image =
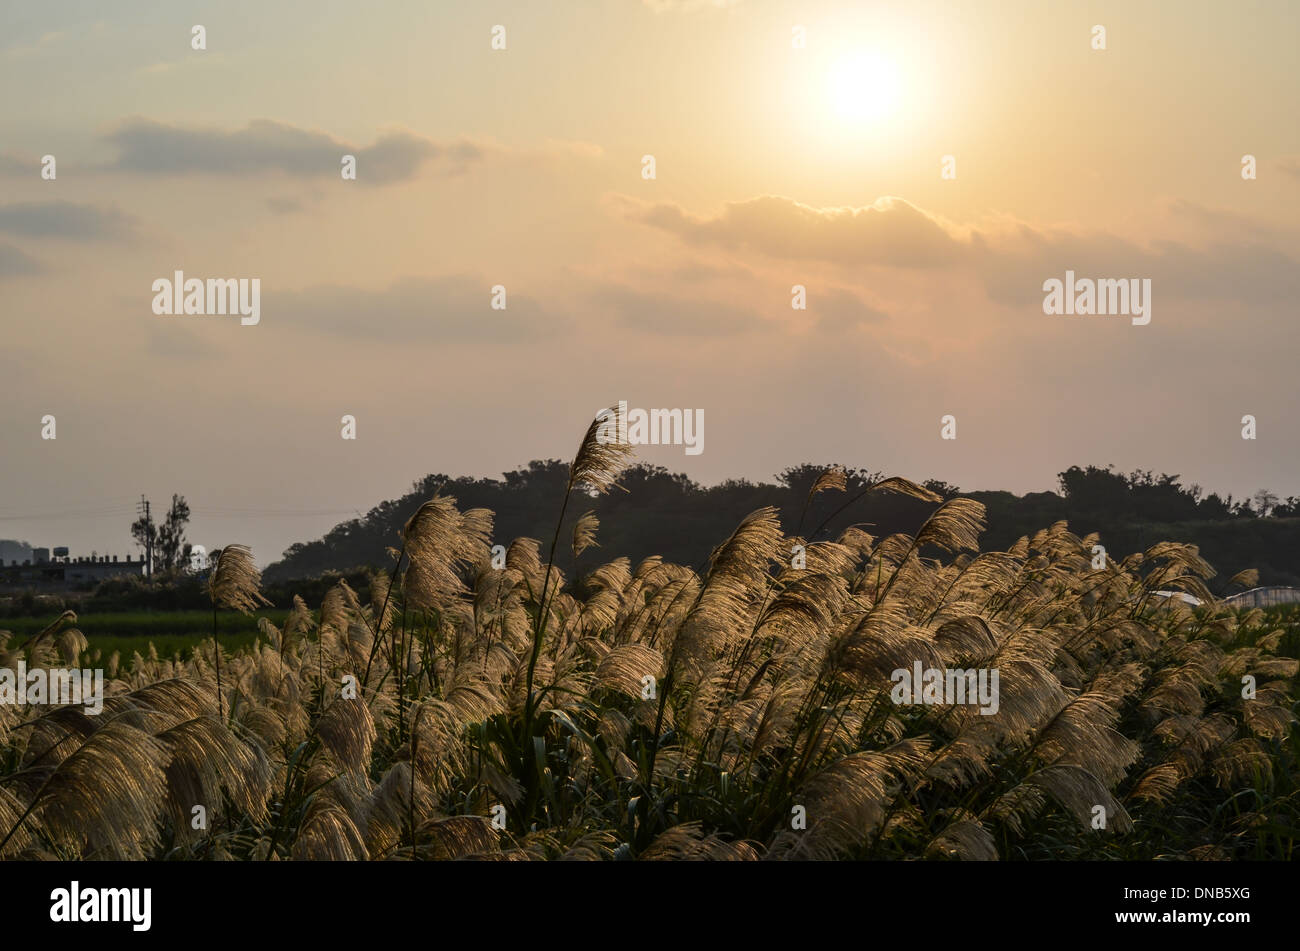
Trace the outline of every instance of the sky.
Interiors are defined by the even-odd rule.
[[[249,544],[262,565],[433,473],[492,477],[538,458],[570,458],[595,412],[612,403],[703,411],[704,451],[642,445],[635,457],[711,484],[732,477],[768,479],[791,464],[833,463],[976,489],[1049,490],[1070,464],[1156,470],[1221,493],[1300,495],[1296,301],[1300,298],[1300,71],[1293,66],[1300,6],[1290,2],[1070,2],[542,0],[519,2],[9,2],[0,17],[0,538],[126,555],[135,505],[143,493],[160,512],[175,492],[192,506],[191,542]],[[185,277],[259,279],[260,320],[154,313],[155,280]],[[1045,281],[1077,278],[1150,280],[1150,320],[1044,313]],[[343,155],[356,157],[356,179],[343,178]],[[1255,439],[1242,439],[1243,416],[1255,417]],[[355,439],[342,439],[344,415],[355,417]]]

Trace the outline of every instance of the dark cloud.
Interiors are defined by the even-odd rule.
[[[357,183],[375,186],[414,179],[426,162],[438,160],[454,172],[483,157],[482,149],[466,141],[445,146],[404,131],[385,133],[370,146],[360,147],[334,139],[329,135],[270,120],[254,120],[245,128],[231,131],[208,128],[186,128],[137,117],[124,122],[105,136],[120,152],[109,168],[139,174],[183,175],[195,173],[246,177],[278,172],[299,177],[339,176],[343,154],[357,157]]]
[[[134,218],[114,208],[108,208],[62,201],[15,203],[0,205],[0,231],[26,238],[55,238],[82,241],[110,240],[129,237],[134,229]]]

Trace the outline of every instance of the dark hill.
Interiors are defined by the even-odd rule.
[[[987,505],[989,526],[982,539],[982,549],[1006,549],[1018,538],[1065,519],[1080,536],[1096,530],[1110,553],[1118,558],[1164,540],[1192,542],[1220,573],[1209,585],[1214,591],[1242,568],[1259,568],[1261,584],[1300,584],[1300,499],[1257,501],[1267,518],[1246,502],[1203,495],[1199,486],[1184,487],[1175,476],[1138,472],[1126,475],[1107,467],[1073,467],[1060,474],[1061,491],[1017,495],[999,490],[961,493]],[[876,536],[897,532],[914,533],[935,505],[898,495],[880,494],[850,502],[882,474],[850,469],[846,492],[822,492],[804,514],[807,491],[825,467],[806,464],[784,470],[773,483],[732,480],[706,487],[660,467],[638,466],[628,470],[619,482],[627,491],[613,490],[600,498],[573,500],[562,531],[559,564],[569,574],[575,569],[567,543],[577,517],[592,509],[600,519],[599,548],[584,553],[579,568],[584,571],[621,555],[637,560],[656,553],[673,562],[700,567],[747,513],[768,504],[777,507],[787,532],[826,539],[857,523]],[[324,573],[392,565],[388,550],[399,545],[401,525],[435,490],[456,498],[461,508],[484,507],[495,512],[495,541],[505,545],[518,536],[550,541],[568,475],[565,463],[535,461],[496,480],[432,475],[415,484],[407,496],[377,505],[363,517],[338,524],[320,540],[292,545],[263,575],[270,582],[314,577]],[[956,487],[933,481],[924,484],[945,497],[959,494]]]

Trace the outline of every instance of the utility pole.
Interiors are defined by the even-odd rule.
[[[152,549],[153,537],[153,527],[151,518],[150,503],[142,494],[138,510],[144,516],[146,523],[146,577],[151,578],[153,569]]]

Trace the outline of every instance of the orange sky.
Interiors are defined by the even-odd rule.
[[[638,456],[710,483],[728,477],[768,478],[789,464],[829,461],[975,489],[1049,490],[1064,467],[1087,463],[1174,472],[1217,492],[1299,494],[1295,303],[1300,289],[1300,150],[1294,46],[1300,11],[1294,3],[948,3],[580,1],[560,3],[118,3],[13,4],[0,12],[0,297],[3,301],[0,536],[125,554],[132,501],[184,493],[193,508],[192,541],[251,543],[260,562],[434,473],[494,475],[534,458],[569,456],[594,411],[611,402],[705,410],[706,451],[647,447]],[[260,278],[261,322],[154,315],[151,283],[178,270],[195,277]],[[1042,283],[1069,270],[1086,277],[1151,279],[1152,321],[1044,315]],[[340,440],[341,415],[357,417],[358,440]],[[357,181],[340,178],[341,155],[357,155]],[[1257,416],[1258,439],[1240,439],[1242,415]],[[958,439],[939,439],[944,414],[957,416]],[[490,309],[492,286],[507,287],[507,310]],[[807,287],[807,310],[791,309],[792,286]],[[45,414],[57,417],[57,440],[40,439]],[[191,49],[192,25],[206,27],[206,50]],[[40,177],[45,154],[56,156],[56,180]],[[1256,156],[1257,179],[1242,179],[1245,154]],[[1093,26],[1106,27],[1106,50],[1092,49]],[[505,26],[506,49],[491,49],[493,26]],[[943,156],[954,157],[956,179],[940,177]]]

